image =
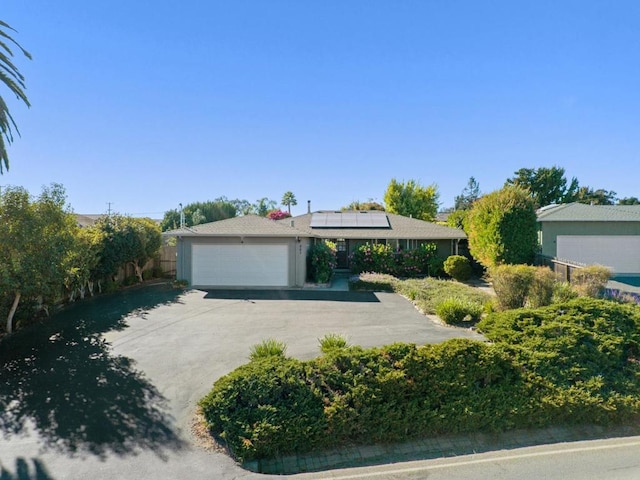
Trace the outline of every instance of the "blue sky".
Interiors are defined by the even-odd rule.
[[[238,0],[216,1],[112,0],[108,2],[69,0],[3,0],[1,19],[19,31],[15,36],[33,55],[33,61],[16,60],[26,77],[31,109],[7,98],[22,135],[10,148],[11,170],[0,177],[0,185],[22,185],[35,194],[52,181],[65,185],[71,207],[78,213],[103,213],[110,203],[116,212],[156,217],[182,203],[225,197],[255,200],[265,196],[277,201],[290,189],[299,201],[292,213],[304,213],[309,199],[313,209],[336,209],[355,200],[381,200],[391,177],[438,185],[442,207],[450,206],[473,175],[484,193],[497,189],[520,167],[562,166],[583,185],[617,191],[619,197],[640,196],[638,177],[640,147],[640,1],[516,1]]]

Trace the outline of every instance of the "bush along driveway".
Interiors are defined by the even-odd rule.
[[[502,431],[518,428],[587,424],[612,425],[637,421],[640,417],[640,332],[640,310],[634,305],[622,305],[611,301],[581,298],[564,303],[536,309],[522,309],[492,314],[478,325],[492,344],[456,338],[437,345],[418,346],[402,343],[374,348],[347,347],[335,348],[312,360],[300,361],[277,353],[256,358],[218,381],[200,403],[211,431],[227,444],[235,458],[259,469],[262,461],[275,457],[344,445],[367,444],[452,433]]]

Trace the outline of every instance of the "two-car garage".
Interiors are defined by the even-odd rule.
[[[176,239],[177,254],[176,277],[197,288],[288,288],[303,287],[306,276],[306,254],[310,241],[309,237],[302,231],[294,228],[293,224],[285,224],[253,215],[248,215],[170,231],[170,235]]]
[[[561,259],[567,259],[588,265],[597,264],[609,267],[615,275],[634,274],[640,273],[640,236],[634,235],[557,235],[557,257]]]
[[[284,287],[289,286],[289,246],[285,244],[196,244],[192,245],[191,263],[192,267],[192,285],[219,287],[228,286],[272,287]]]

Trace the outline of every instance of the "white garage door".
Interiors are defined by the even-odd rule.
[[[575,261],[586,264],[599,264],[612,268],[615,274],[640,273],[640,236],[584,236],[568,235],[557,237],[557,258]]]
[[[203,286],[288,286],[288,245],[254,245],[238,244],[236,245],[192,245],[192,285]]]

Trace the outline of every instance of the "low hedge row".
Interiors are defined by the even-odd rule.
[[[261,358],[244,365],[216,382],[212,391],[199,402],[211,431],[225,441],[236,458],[244,461],[357,443],[388,442],[443,433],[502,430],[563,423],[591,422],[608,423],[637,417],[640,412],[639,365],[638,354],[640,315],[637,308],[600,300],[578,299],[561,308],[494,313],[480,324],[494,344],[459,339],[420,347],[408,344],[397,344],[371,349],[353,347],[332,349],[314,360],[304,361],[281,357]]]

